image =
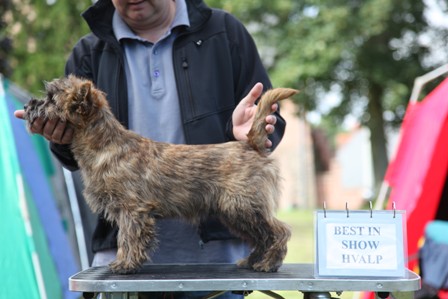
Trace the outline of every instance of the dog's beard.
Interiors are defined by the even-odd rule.
[[[45,109],[42,108],[44,103],[44,101],[35,100],[31,100],[24,108],[25,112],[24,117],[27,123],[27,129],[30,131],[33,125],[37,118],[41,117],[45,117]]]

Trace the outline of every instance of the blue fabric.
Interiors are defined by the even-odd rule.
[[[428,285],[436,289],[448,289],[448,221],[435,220],[428,223],[425,228],[425,242],[420,251],[420,265],[422,272],[423,281]]]
[[[425,228],[425,236],[430,239],[437,243],[446,244],[448,244],[448,221],[435,220],[430,222],[429,222]]]
[[[439,243],[427,237],[423,246],[420,250],[420,265],[422,272],[422,278],[425,283],[426,284],[436,289],[448,289],[448,244]]]
[[[33,198],[40,217],[40,220],[47,236],[49,249],[54,260],[63,292],[64,298],[77,298],[78,294],[68,291],[68,278],[72,275],[79,271],[69,240],[63,228],[63,223],[58,210],[44,170],[40,161],[39,157],[34,149],[34,145],[31,136],[26,130],[23,121],[12,117],[11,122],[16,143],[17,152],[24,179],[30,189]],[[14,99],[11,95],[6,94],[10,116],[17,109],[13,103]]]

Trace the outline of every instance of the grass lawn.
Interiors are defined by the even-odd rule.
[[[310,210],[303,210],[295,209],[293,210],[287,210],[279,211],[278,216],[279,218],[290,225],[292,230],[292,237],[288,244],[288,253],[284,262],[285,263],[314,263],[314,211]],[[303,298],[303,293],[296,291],[279,291],[275,292],[285,298]],[[272,298],[259,292],[254,292],[245,298],[252,299],[261,299]],[[335,293],[331,293],[332,297],[338,297],[344,299],[351,299],[353,296],[353,292],[344,292],[341,296],[337,296]]]

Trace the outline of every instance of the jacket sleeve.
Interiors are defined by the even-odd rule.
[[[73,154],[70,148],[70,145],[62,145],[60,144],[50,143],[50,149],[51,151],[64,168],[65,168],[71,171],[75,171],[79,169],[78,165],[76,161],[73,156]]]
[[[227,33],[231,47],[232,58],[234,73],[234,80],[236,105],[246,96],[254,85],[258,82],[262,83],[265,91],[272,88],[272,84],[264,67],[253,39],[245,27],[232,15],[228,14],[226,17],[226,23]],[[273,142],[272,151],[276,148],[280,142],[284,134],[286,123],[278,111],[274,113],[277,118],[274,133],[268,137]],[[234,141],[232,120],[230,117],[226,127],[226,134],[229,139]]]
[[[79,41],[75,46],[66,63],[65,70],[65,75],[74,74],[81,77],[88,78],[92,77],[89,66],[89,64],[85,62],[88,60],[88,55],[89,51],[87,49],[88,41],[87,37]],[[50,141],[50,149],[51,151],[59,161],[63,167],[71,171],[75,171],[79,169],[79,167],[74,157],[69,145],[64,145],[52,143]]]

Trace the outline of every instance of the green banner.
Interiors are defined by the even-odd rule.
[[[46,297],[44,287],[39,287],[39,280],[43,277],[39,277],[40,268],[39,259],[34,247],[32,232],[23,185],[10,122],[3,86],[0,84],[0,203],[0,207],[2,214],[0,218],[0,298],[39,298]]]

